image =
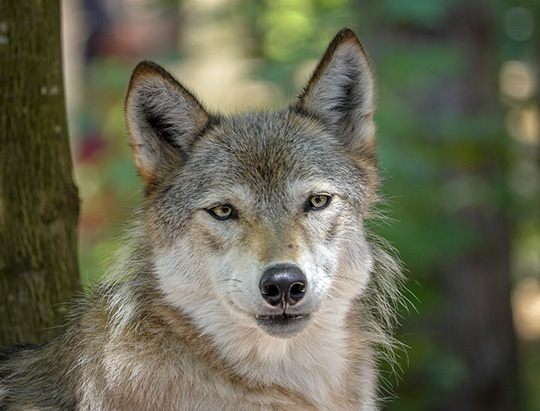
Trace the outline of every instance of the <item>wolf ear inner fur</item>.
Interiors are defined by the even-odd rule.
[[[362,46],[354,32],[349,29],[343,29],[338,33],[330,44],[294,108],[308,113],[318,118],[352,151],[372,149],[374,145],[374,125],[373,121],[374,103],[374,83],[370,65]]]
[[[134,151],[136,165],[146,184],[150,185],[166,171],[184,160],[190,147],[207,124],[209,120],[209,116],[195,97],[177,82],[170,74],[157,64],[149,61],[143,61],[136,66],[131,77],[125,106],[126,118],[131,144]]]

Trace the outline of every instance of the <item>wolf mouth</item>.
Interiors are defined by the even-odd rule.
[[[269,321],[273,322],[277,324],[281,323],[286,324],[296,320],[302,319],[309,316],[309,314],[291,314],[284,313],[276,315],[255,315],[255,318],[260,321]]]
[[[271,315],[255,315],[255,318],[260,328],[272,336],[282,338],[286,338],[291,337],[303,331],[310,322],[311,316],[308,314],[295,314],[281,313],[283,314]]]

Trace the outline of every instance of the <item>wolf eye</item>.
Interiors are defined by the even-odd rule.
[[[211,216],[219,220],[225,220],[238,217],[237,216],[237,212],[236,211],[231,205],[227,204],[223,204],[214,207],[207,210]]]
[[[306,205],[306,211],[315,210],[320,210],[325,208],[330,204],[331,200],[331,196],[323,194],[317,194],[310,197],[307,204]]]

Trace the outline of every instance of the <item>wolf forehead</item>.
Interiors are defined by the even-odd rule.
[[[323,124],[316,120],[298,113],[291,109],[267,113],[251,112],[236,116],[220,118],[201,135],[186,154],[185,161],[179,165],[174,178],[186,188],[186,180],[191,181],[200,193],[210,190],[226,190],[228,186],[243,184],[256,196],[275,196],[297,181],[305,182],[306,187],[311,187],[315,191],[334,186],[336,190],[342,190],[343,194],[354,192],[360,194],[363,188],[368,186],[370,174],[366,167],[369,160],[352,157],[336,138],[326,131]]]

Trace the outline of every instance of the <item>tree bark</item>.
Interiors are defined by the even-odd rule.
[[[58,0],[0,0],[0,347],[18,343],[40,343],[52,337],[61,323],[72,295],[80,286],[77,256],[76,237],[79,203],[77,190],[72,179],[70,154],[64,96],[61,44],[61,27],[60,4]]]

